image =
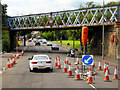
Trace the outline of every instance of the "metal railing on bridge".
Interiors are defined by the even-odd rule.
[[[120,6],[109,6],[111,7],[106,7],[105,6],[104,11],[102,7],[100,8],[96,8],[82,9],[72,10],[56,12],[46,13],[34,14],[21,16],[17,16],[9,18],[7,18],[7,24],[10,28],[12,30],[20,30],[41,29],[58,28],[65,28],[76,27],[80,27],[84,25],[91,26],[99,26],[103,24],[103,14],[104,16],[104,24],[107,25],[114,25],[115,21],[118,21],[120,17]]]

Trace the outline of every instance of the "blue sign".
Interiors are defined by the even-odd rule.
[[[92,65],[93,63],[93,55],[82,55],[82,60],[84,65]]]

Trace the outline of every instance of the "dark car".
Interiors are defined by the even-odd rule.
[[[51,50],[59,50],[59,48],[57,44],[53,44],[51,47]]]
[[[52,42],[47,42],[47,46],[52,46]]]
[[[70,49],[69,52],[68,56],[73,57],[75,57],[75,51],[78,51],[78,49]]]
[[[36,41],[35,44],[35,46],[38,45],[40,46],[41,45],[39,41]]]

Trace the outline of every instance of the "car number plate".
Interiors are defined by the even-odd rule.
[[[40,66],[37,68],[47,68],[44,66]]]

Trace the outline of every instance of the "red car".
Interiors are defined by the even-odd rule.
[[[28,42],[31,42],[33,40],[29,39]]]

